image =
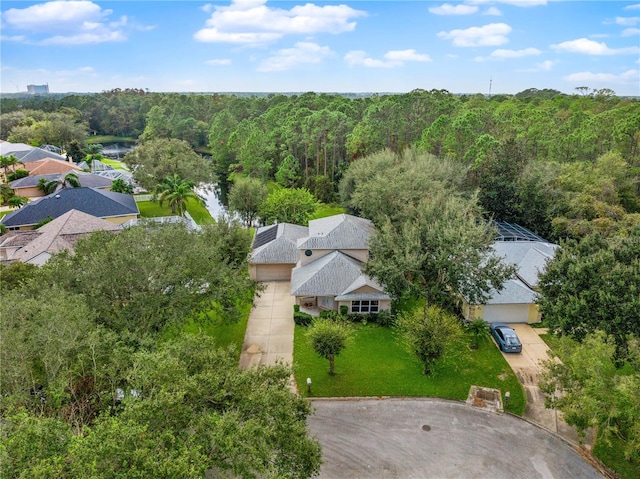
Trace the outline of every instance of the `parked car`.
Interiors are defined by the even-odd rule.
[[[490,326],[491,335],[492,335],[501,351],[506,352],[521,353],[522,349],[522,345],[515,331],[506,324],[504,323],[492,323]]]

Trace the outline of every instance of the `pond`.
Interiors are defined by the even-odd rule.
[[[120,142],[116,143],[103,143],[103,148],[101,154],[106,158],[119,160],[130,151],[137,146],[137,143],[131,143]]]
[[[196,189],[196,193],[202,197],[205,201],[207,209],[213,218],[215,219],[221,216],[228,216],[228,209],[221,203],[219,196],[220,196],[216,185],[211,184],[202,186]]]

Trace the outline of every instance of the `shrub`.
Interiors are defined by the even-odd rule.
[[[29,171],[25,169],[20,169],[20,168],[13,172],[6,175],[7,182],[9,182],[29,176]]]
[[[334,320],[339,319],[343,319],[341,315],[338,313],[334,311],[330,310],[324,310],[319,313],[320,318],[332,319]]]
[[[299,304],[295,304],[293,305],[294,313],[300,312],[300,306]]]
[[[343,316],[347,316],[349,311],[349,310],[348,306],[342,305],[344,306],[340,306],[340,314]]]
[[[310,314],[298,311],[294,313],[294,320],[295,324],[302,326],[307,326],[312,323],[313,318]]]
[[[393,314],[389,311],[385,310],[377,313],[377,320],[376,318],[377,323],[381,326],[388,327],[393,326],[395,323],[395,318]]]

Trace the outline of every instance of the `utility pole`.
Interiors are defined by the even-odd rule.
[[[489,97],[491,96],[492,84],[492,77],[490,77],[489,93]]]

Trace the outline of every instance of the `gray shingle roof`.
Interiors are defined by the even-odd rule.
[[[299,258],[299,251],[296,246],[297,239],[305,237],[308,233],[308,228],[298,225],[282,223],[275,226],[262,227],[257,230],[254,239],[254,245],[260,236],[270,232],[270,229],[275,228],[275,237],[270,241],[264,243],[254,249],[251,255],[250,263],[255,264],[296,264]]]
[[[24,150],[11,153],[22,162],[30,162],[40,160],[47,158],[58,159],[56,160],[67,161],[66,157],[56,154],[56,153],[39,148],[34,148],[30,150]]]
[[[491,290],[491,297],[485,304],[531,304],[535,302],[536,293],[520,280],[516,278],[506,281],[501,291]]]
[[[60,179],[63,179],[66,174],[57,173],[53,174],[39,175],[28,176],[11,182],[10,185],[13,189],[17,189],[37,186],[39,182],[40,178],[44,178],[48,181],[52,181]],[[77,172],[76,174],[82,187],[107,188],[111,186],[112,180],[98,175],[82,172]]]
[[[298,249],[340,249],[344,250],[349,249],[368,249],[368,243],[369,239],[374,233],[374,227],[370,220],[345,214],[309,221],[309,236],[298,241]]]
[[[378,294],[376,293],[352,293],[354,289],[367,285],[382,290],[379,285],[362,273],[363,263],[338,251],[334,251],[310,263],[292,269],[291,288],[291,294],[295,296],[341,296],[355,294]],[[385,294],[383,298],[377,296],[372,299],[390,299]]]
[[[501,241],[496,241],[492,247],[498,256],[502,257],[504,262],[516,265],[518,278],[531,288],[537,288],[538,284],[538,276],[540,272],[544,270],[547,261],[553,258],[558,245],[539,241],[511,241],[507,242]]]
[[[136,215],[140,213],[132,195],[118,193],[92,188],[79,187],[81,188],[64,188],[52,194],[34,201],[15,211],[4,216],[0,221],[8,227],[33,226],[47,217],[56,218],[71,210],[75,209],[100,218]]]

